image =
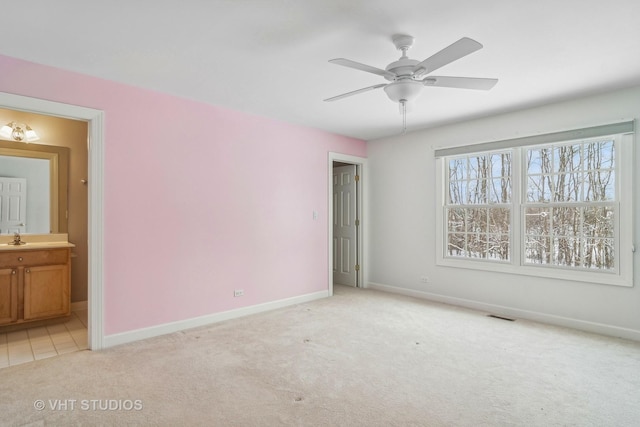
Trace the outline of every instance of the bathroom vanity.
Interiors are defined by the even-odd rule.
[[[37,326],[50,320],[63,320],[70,316],[70,274],[71,250],[74,246],[64,238],[49,234],[48,237],[41,239],[24,236],[25,244],[16,245],[0,242],[0,331],[19,329],[23,327]]]

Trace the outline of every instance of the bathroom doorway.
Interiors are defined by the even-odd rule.
[[[103,248],[104,224],[103,218],[104,180],[104,112],[95,109],[0,92],[0,107],[19,112],[36,114],[52,118],[61,118],[84,123],[83,146],[85,150],[83,155],[86,166],[86,172],[81,176],[70,176],[70,181],[74,180],[76,184],[81,184],[86,195],[86,210],[81,214],[86,220],[86,237],[82,240],[86,247],[86,299],[84,303],[87,314],[86,324],[88,337],[86,346],[93,351],[103,348]]]

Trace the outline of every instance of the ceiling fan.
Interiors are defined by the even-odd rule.
[[[394,35],[392,40],[396,48],[402,52],[402,57],[386,66],[385,70],[343,58],[332,59],[329,62],[382,76],[391,83],[381,83],[325,99],[324,101],[334,101],[376,89],[383,88],[391,100],[399,103],[400,109],[403,114],[403,132],[406,131],[406,117],[407,105],[419,96],[424,86],[431,86],[483,90],[490,90],[499,80],[490,78],[457,77],[445,76],[431,76],[430,73],[450,63],[483,48],[482,44],[472,39],[464,37],[421,62],[407,57],[407,51],[413,45],[414,37],[407,35]]]

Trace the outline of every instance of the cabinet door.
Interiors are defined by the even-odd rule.
[[[70,314],[70,287],[69,270],[68,265],[52,265],[48,266],[25,267],[24,274],[24,320],[30,320]]]
[[[18,275],[16,269],[0,269],[0,325],[17,321],[18,307]]]

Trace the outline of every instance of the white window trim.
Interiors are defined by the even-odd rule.
[[[492,272],[515,274],[574,281],[629,287],[633,287],[634,217],[634,202],[633,185],[627,185],[634,182],[634,162],[635,156],[633,134],[615,135],[618,153],[617,157],[618,165],[616,169],[616,190],[619,195],[619,221],[615,235],[617,246],[616,258],[619,268],[615,271],[592,271],[541,265],[532,266],[524,264],[521,233],[522,217],[517,221],[512,221],[511,234],[511,261],[507,262],[488,261],[479,259],[445,257],[446,247],[444,217],[446,175],[445,157],[440,156],[435,158],[436,186],[436,265],[449,267],[482,270]],[[512,176],[512,199],[514,203],[513,215],[522,215],[521,203],[522,185],[522,172]],[[513,161],[521,163],[521,156],[515,151]],[[468,146],[467,153],[475,153],[472,146]],[[562,143],[568,141],[556,141]]]

